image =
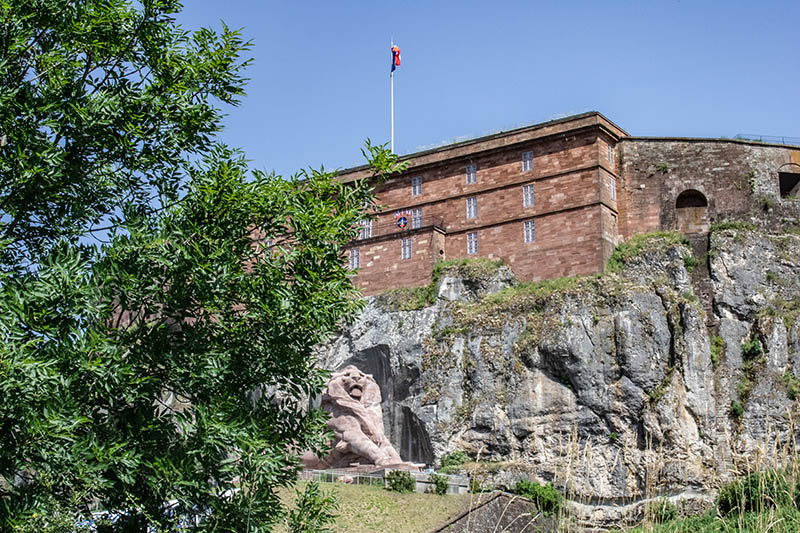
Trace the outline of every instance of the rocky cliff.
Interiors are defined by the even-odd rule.
[[[440,267],[431,286],[413,291],[395,291],[369,299],[365,312],[321,350],[321,364],[335,370],[351,363],[375,377],[382,391],[384,420],[390,439],[405,460],[433,463],[447,453],[462,449],[479,458],[487,483],[510,484],[520,475],[554,483],[574,499],[588,503],[618,503],[661,494],[703,492],[739,471],[782,460],[793,453],[800,370],[800,234],[767,234],[740,224],[719,227],[691,249],[676,233],[637,237],[618,249],[604,275],[531,284],[517,284],[508,268],[487,261],[465,262]]]

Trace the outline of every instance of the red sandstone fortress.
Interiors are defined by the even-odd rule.
[[[405,172],[375,187],[378,200],[386,207],[365,224],[360,237],[348,250],[351,268],[358,269],[356,282],[368,296],[390,288],[427,285],[434,265],[438,260],[477,257],[502,259],[523,282],[602,272],[615,246],[635,234],[673,228],[695,236],[707,233],[712,221],[749,218],[756,213],[762,218],[800,223],[800,166],[800,147],[731,139],[659,138],[633,137],[598,112],[590,112],[400,157],[409,164]],[[370,176],[370,168],[358,167],[341,172],[339,179],[346,182]]]

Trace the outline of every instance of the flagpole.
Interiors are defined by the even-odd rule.
[[[394,74],[394,67],[393,65],[390,75],[390,104],[391,110],[390,115],[391,117],[390,121],[391,125],[390,148],[390,152],[394,153],[394,98],[393,84]],[[391,47],[394,48],[393,39],[391,41]]]

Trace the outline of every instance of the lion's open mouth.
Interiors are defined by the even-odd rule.
[[[361,397],[363,392],[361,386],[359,385],[353,385],[349,393],[351,397],[355,398],[359,398]]]

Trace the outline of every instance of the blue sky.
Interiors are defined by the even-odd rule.
[[[402,64],[395,75],[395,151],[400,154],[590,110],[598,110],[633,135],[719,137],[754,134],[800,137],[800,61],[799,1],[558,1],[296,2],[241,0],[187,0],[179,20],[188,30],[206,26],[219,28],[221,19],[254,42],[247,94],[239,108],[229,109],[222,140],[245,151],[254,167],[289,175],[301,168],[345,168],[363,163],[360,152],[365,137],[377,142],[389,141],[389,94],[390,38],[402,49]]]

